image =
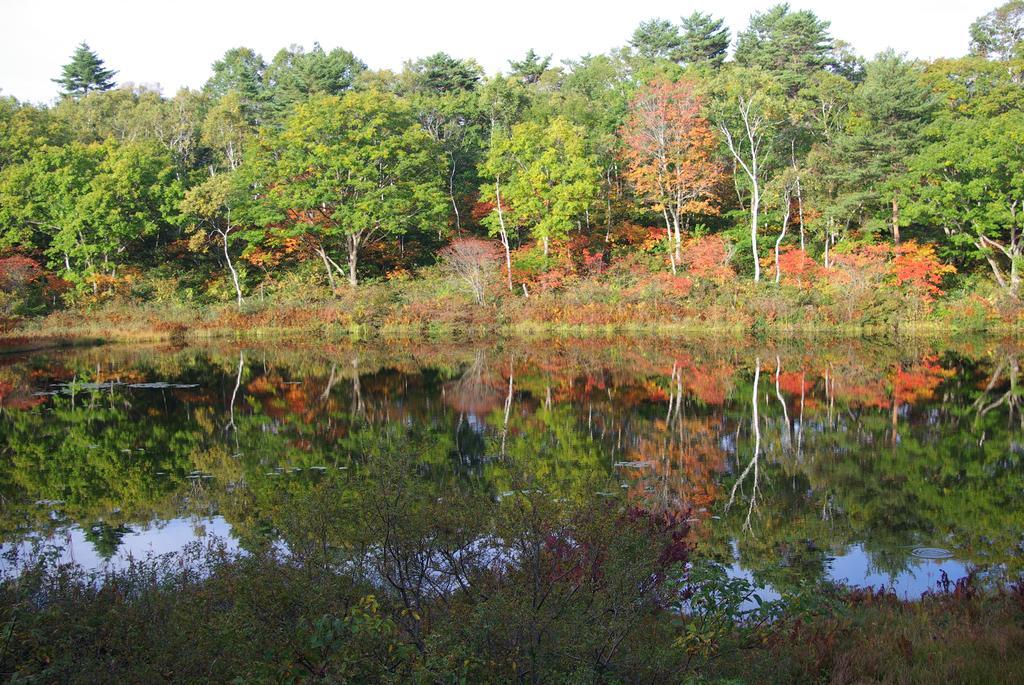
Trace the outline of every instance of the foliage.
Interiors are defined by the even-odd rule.
[[[109,90],[115,86],[111,78],[116,75],[116,71],[105,68],[103,60],[83,41],[76,49],[72,56],[71,61],[62,68],[62,76],[58,79],[53,80],[62,87],[63,95],[77,98],[85,96],[92,92],[101,92]]]

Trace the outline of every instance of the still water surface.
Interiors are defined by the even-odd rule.
[[[778,589],[823,579],[894,588],[901,596],[916,597],[947,575],[954,580],[973,570],[986,577],[1017,576],[1024,568],[1024,471],[1019,365],[1024,348],[1001,340],[961,341],[871,340],[765,342],[711,339],[643,339],[487,343],[306,346],[284,343],[240,347],[107,347],[0,356],[0,542],[5,552],[44,542],[68,560],[96,569],[214,537],[241,551],[274,539],[283,504],[325,478],[345,480],[369,454],[414,453],[420,475],[441,493],[459,480],[501,499],[525,478],[554,498],[621,498],[648,508],[688,512],[697,551],[731,566],[732,572]]]

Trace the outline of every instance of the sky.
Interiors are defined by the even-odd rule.
[[[295,44],[309,48],[317,40],[326,50],[344,46],[372,68],[400,69],[404,61],[443,51],[460,58],[475,58],[490,74],[507,68],[508,59],[519,58],[530,48],[553,57],[555,62],[603,52],[626,43],[639,22],[656,17],[674,20],[697,9],[725,18],[733,33],[745,27],[751,13],[771,7],[773,0],[720,0],[714,1],[630,0],[623,2],[536,0],[450,0],[446,2],[285,0],[174,0],[168,3],[144,0],[0,0],[0,95],[12,95],[23,101],[50,102],[58,95],[55,79],[78,43],[85,40],[110,68],[118,70],[117,82],[160,86],[170,96],[182,87],[201,87],[210,74],[210,65],[231,47],[249,46],[269,60],[280,48]],[[831,23],[832,35],[851,43],[857,52],[868,57],[891,46],[915,58],[955,57],[967,53],[969,24],[998,5],[1002,0],[791,0],[793,9],[810,9]]]

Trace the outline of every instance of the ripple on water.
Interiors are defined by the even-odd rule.
[[[951,558],[954,554],[950,551],[942,548],[932,547],[922,547],[913,549],[912,555],[919,558],[928,559],[944,559]]]

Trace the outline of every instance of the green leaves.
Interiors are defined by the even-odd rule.
[[[83,145],[74,143],[65,147],[42,147],[25,163],[6,169],[0,176],[0,244],[28,249],[41,249],[49,256],[51,266],[62,269],[70,279],[81,281],[98,268],[97,260],[103,260],[109,265],[118,263],[119,256],[165,226],[177,222],[177,205],[182,189],[175,176],[169,155],[154,144],[143,143],[119,145],[111,141],[103,145]]]
[[[513,225],[529,228],[532,236],[548,245],[549,240],[565,240],[598,194],[600,172],[593,158],[586,154],[584,147],[584,132],[563,118],[556,118],[547,125],[531,122],[516,125],[508,138],[495,138],[484,166],[484,173],[502,181],[502,202],[508,204],[508,219]],[[488,198],[493,197],[494,187],[486,184],[481,191]]]
[[[92,92],[110,90],[115,85],[112,79],[116,71],[104,68],[104,62],[83,41],[76,49],[72,56],[71,61],[63,67],[61,77],[52,81],[62,86],[65,96],[80,97]]]

